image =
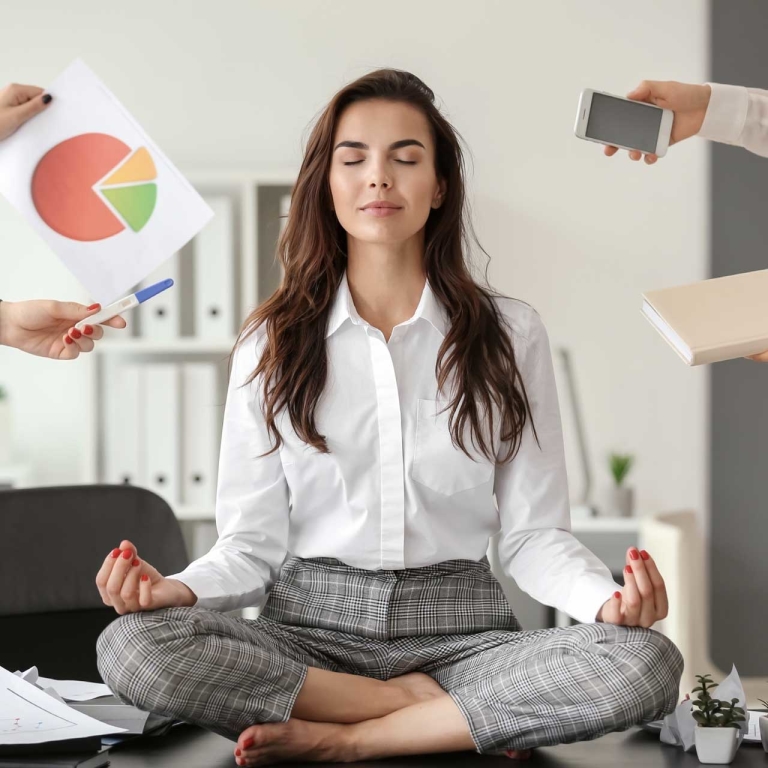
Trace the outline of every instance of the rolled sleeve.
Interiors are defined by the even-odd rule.
[[[501,523],[499,554],[502,567],[521,589],[540,602],[558,609],[581,622],[594,622],[601,606],[619,586],[613,579],[609,569],[571,533],[570,508],[561,421],[548,334],[539,315],[531,308],[526,337],[521,345],[523,354],[517,361],[526,390],[540,446],[536,442],[529,418],[526,423],[518,453],[513,460],[497,468],[494,486]],[[498,459],[508,450],[508,444],[501,440]]]
[[[289,518],[289,492],[278,450],[268,456],[259,456],[272,448],[262,411],[260,376],[248,385],[244,382],[256,368],[259,349],[263,347],[261,334],[255,333],[238,347],[234,354],[225,407],[218,472],[215,514],[218,538],[212,549],[179,573],[168,576],[185,584],[197,595],[197,606],[213,610],[226,611],[263,603],[287,553]]]

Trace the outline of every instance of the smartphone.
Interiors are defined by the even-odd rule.
[[[636,101],[592,89],[585,89],[581,92],[574,130],[575,135],[579,138],[607,145],[611,145],[628,150],[637,150],[646,154],[651,153],[663,158],[666,153],[669,143],[674,114],[672,110],[662,108],[648,103]]]

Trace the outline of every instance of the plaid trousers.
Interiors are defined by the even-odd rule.
[[[256,723],[287,721],[310,666],[385,680],[417,670],[431,676],[449,694],[465,718],[478,752],[488,754],[590,739],[664,716],[675,708],[684,661],[673,642],[652,629],[598,623],[523,632],[486,560],[453,560],[425,567],[375,571],[348,566],[335,559],[288,557],[259,617],[253,621],[199,608],[172,608],[126,614],[109,624],[97,641],[98,667],[103,679],[120,700],[146,710],[174,716],[235,740],[244,729]]]

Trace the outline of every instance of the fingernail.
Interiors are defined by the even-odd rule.
[[[619,598],[621,597],[621,593],[619,591],[615,591],[617,592],[614,592],[614,597],[618,599]]]
[[[247,749],[251,747],[254,743],[254,739],[250,736],[243,744],[243,749]]]
[[[47,104],[51,101],[53,97],[49,94],[45,94],[42,98],[43,103]]]
[[[80,331],[76,328],[74,328],[71,333],[71,336],[75,339],[79,339],[82,335],[81,331]]]
[[[143,574],[141,577],[141,581],[147,581],[149,580],[149,576],[147,574]]]
[[[72,344],[73,342],[73,340],[68,336],[66,336],[65,339],[65,343],[68,344]]]
[[[650,556],[645,550],[642,550],[641,553],[640,553],[643,559],[644,560],[648,560]]]
[[[89,335],[93,334],[93,327],[89,325],[85,325],[83,330],[84,334]]]
[[[241,751],[238,747],[235,751],[235,755],[239,757],[241,755]]]
[[[637,550],[635,549],[631,549],[630,551],[630,555],[631,559],[635,560],[639,559],[639,554]]]
[[[625,568],[626,573],[631,574],[633,573],[631,566],[627,565]]]
[[[116,558],[119,556],[120,552],[121,551],[117,548],[113,549],[111,553],[110,553],[112,558]]]
[[[88,311],[92,311],[100,308],[101,305],[98,303],[94,303],[96,304],[93,304],[87,308]]]
[[[129,549],[124,551],[123,552],[122,557],[127,560],[132,558],[133,554],[131,550]]]
[[[137,558],[133,560],[132,565],[134,567],[139,566],[140,564],[140,560]]]

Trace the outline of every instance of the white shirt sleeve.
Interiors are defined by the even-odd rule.
[[[548,335],[539,315],[531,308],[527,339],[524,345],[524,354],[517,357],[541,447],[536,443],[529,418],[526,422],[519,451],[512,461],[497,468],[494,485],[501,525],[499,556],[504,571],[526,592],[541,603],[555,607],[583,623],[595,623],[598,610],[620,586],[614,582],[609,569],[571,533],[570,509],[561,421]],[[502,440],[499,458],[509,445]]]
[[[711,89],[710,100],[702,126],[697,135],[710,140],[741,146],[756,154],[768,157],[768,90],[713,83],[707,83]]]
[[[265,457],[257,457],[272,447],[262,413],[261,376],[248,385],[241,386],[257,366],[257,350],[263,346],[257,339],[258,332],[239,346],[234,355],[224,414],[216,498],[216,520],[218,539],[210,551],[190,564],[184,571],[168,576],[187,585],[199,597],[195,606],[224,612],[263,603],[278,574],[287,553],[289,522],[289,492],[278,450]]]

